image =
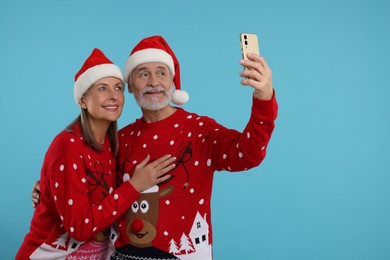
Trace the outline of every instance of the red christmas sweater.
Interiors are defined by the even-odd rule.
[[[170,117],[156,123],[145,123],[141,118],[119,131],[120,150],[119,155],[120,173],[126,179],[130,177],[135,166],[149,153],[154,160],[165,154],[171,154],[177,158],[175,169],[169,173],[173,176],[169,181],[142,194],[123,217],[117,221],[117,228],[120,235],[115,244],[116,251],[111,259],[186,259],[207,260],[212,259],[212,235],[210,202],[212,190],[213,175],[214,171],[244,171],[259,165],[266,155],[267,146],[274,128],[274,121],[277,116],[277,103],[275,97],[268,101],[263,101],[253,98],[252,112],[248,123],[242,133],[224,127],[211,118],[187,112],[180,108]]]
[[[105,138],[104,151],[98,152],[86,145],[82,139],[80,125],[76,124],[73,128],[74,133],[64,131],[55,137],[46,154],[41,172],[40,181],[41,196],[40,201],[35,211],[31,222],[30,231],[26,236],[17,254],[15,259],[64,259],[86,241],[95,241],[95,235],[106,236],[108,234],[98,233],[110,226],[122,214],[126,211],[137,198],[139,194],[128,181],[124,183],[117,189],[117,177],[116,160],[111,151],[109,137]]]

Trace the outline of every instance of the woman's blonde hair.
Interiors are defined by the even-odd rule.
[[[99,144],[95,138],[94,138],[90,124],[88,120],[89,115],[86,109],[81,109],[80,115],[69,124],[65,129],[70,132],[74,132],[72,128],[75,124],[79,123],[81,127],[82,136],[84,141],[88,146],[97,151],[101,151],[104,150],[103,146]],[[111,148],[113,154],[115,157],[118,153],[119,147],[119,143],[117,135],[117,121],[115,121],[110,123],[109,128],[108,126],[107,134],[110,140]]]

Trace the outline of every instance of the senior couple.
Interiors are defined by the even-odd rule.
[[[239,63],[247,68],[240,73],[242,85],[253,87],[252,106],[245,129],[241,131],[226,128],[211,118],[187,111],[180,107],[188,101],[189,95],[181,88],[179,63],[174,53],[162,36],[153,36],[141,40],[131,52],[126,62],[124,73],[98,49],[94,49],[75,76],[74,95],[76,103],[80,108],[80,115],[54,138],[45,156],[39,182],[33,192],[33,204],[36,208],[29,229],[15,259],[192,259],[212,260],[211,196],[214,171],[244,171],[259,165],[265,157],[268,144],[273,130],[278,108],[272,83],[272,73],[264,58],[255,54],[249,54]],[[121,114],[124,103],[125,83],[141,109],[143,116],[117,132],[117,120]]]

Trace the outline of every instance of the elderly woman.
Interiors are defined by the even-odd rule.
[[[75,77],[74,94],[76,102],[81,107],[81,113],[69,126],[55,137],[45,156],[40,178],[40,202],[35,211],[31,222],[30,231],[26,236],[15,258],[18,259],[105,259],[108,253],[110,225],[120,217],[132,204],[138,197],[140,192],[167,180],[170,176],[165,174],[174,168],[174,157],[166,155],[153,162],[149,163],[149,155],[137,165],[131,179],[117,187],[117,176],[116,155],[118,151],[117,126],[117,120],[121,114],[124,103],[124,85],[122,71],[115,65],[98,49],[94,49]]]

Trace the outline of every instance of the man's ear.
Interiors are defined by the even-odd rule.
[[[134,90],[133,92],[133,87],[132,86],[128,81],[128,92],[131,94],[133,94]]]

